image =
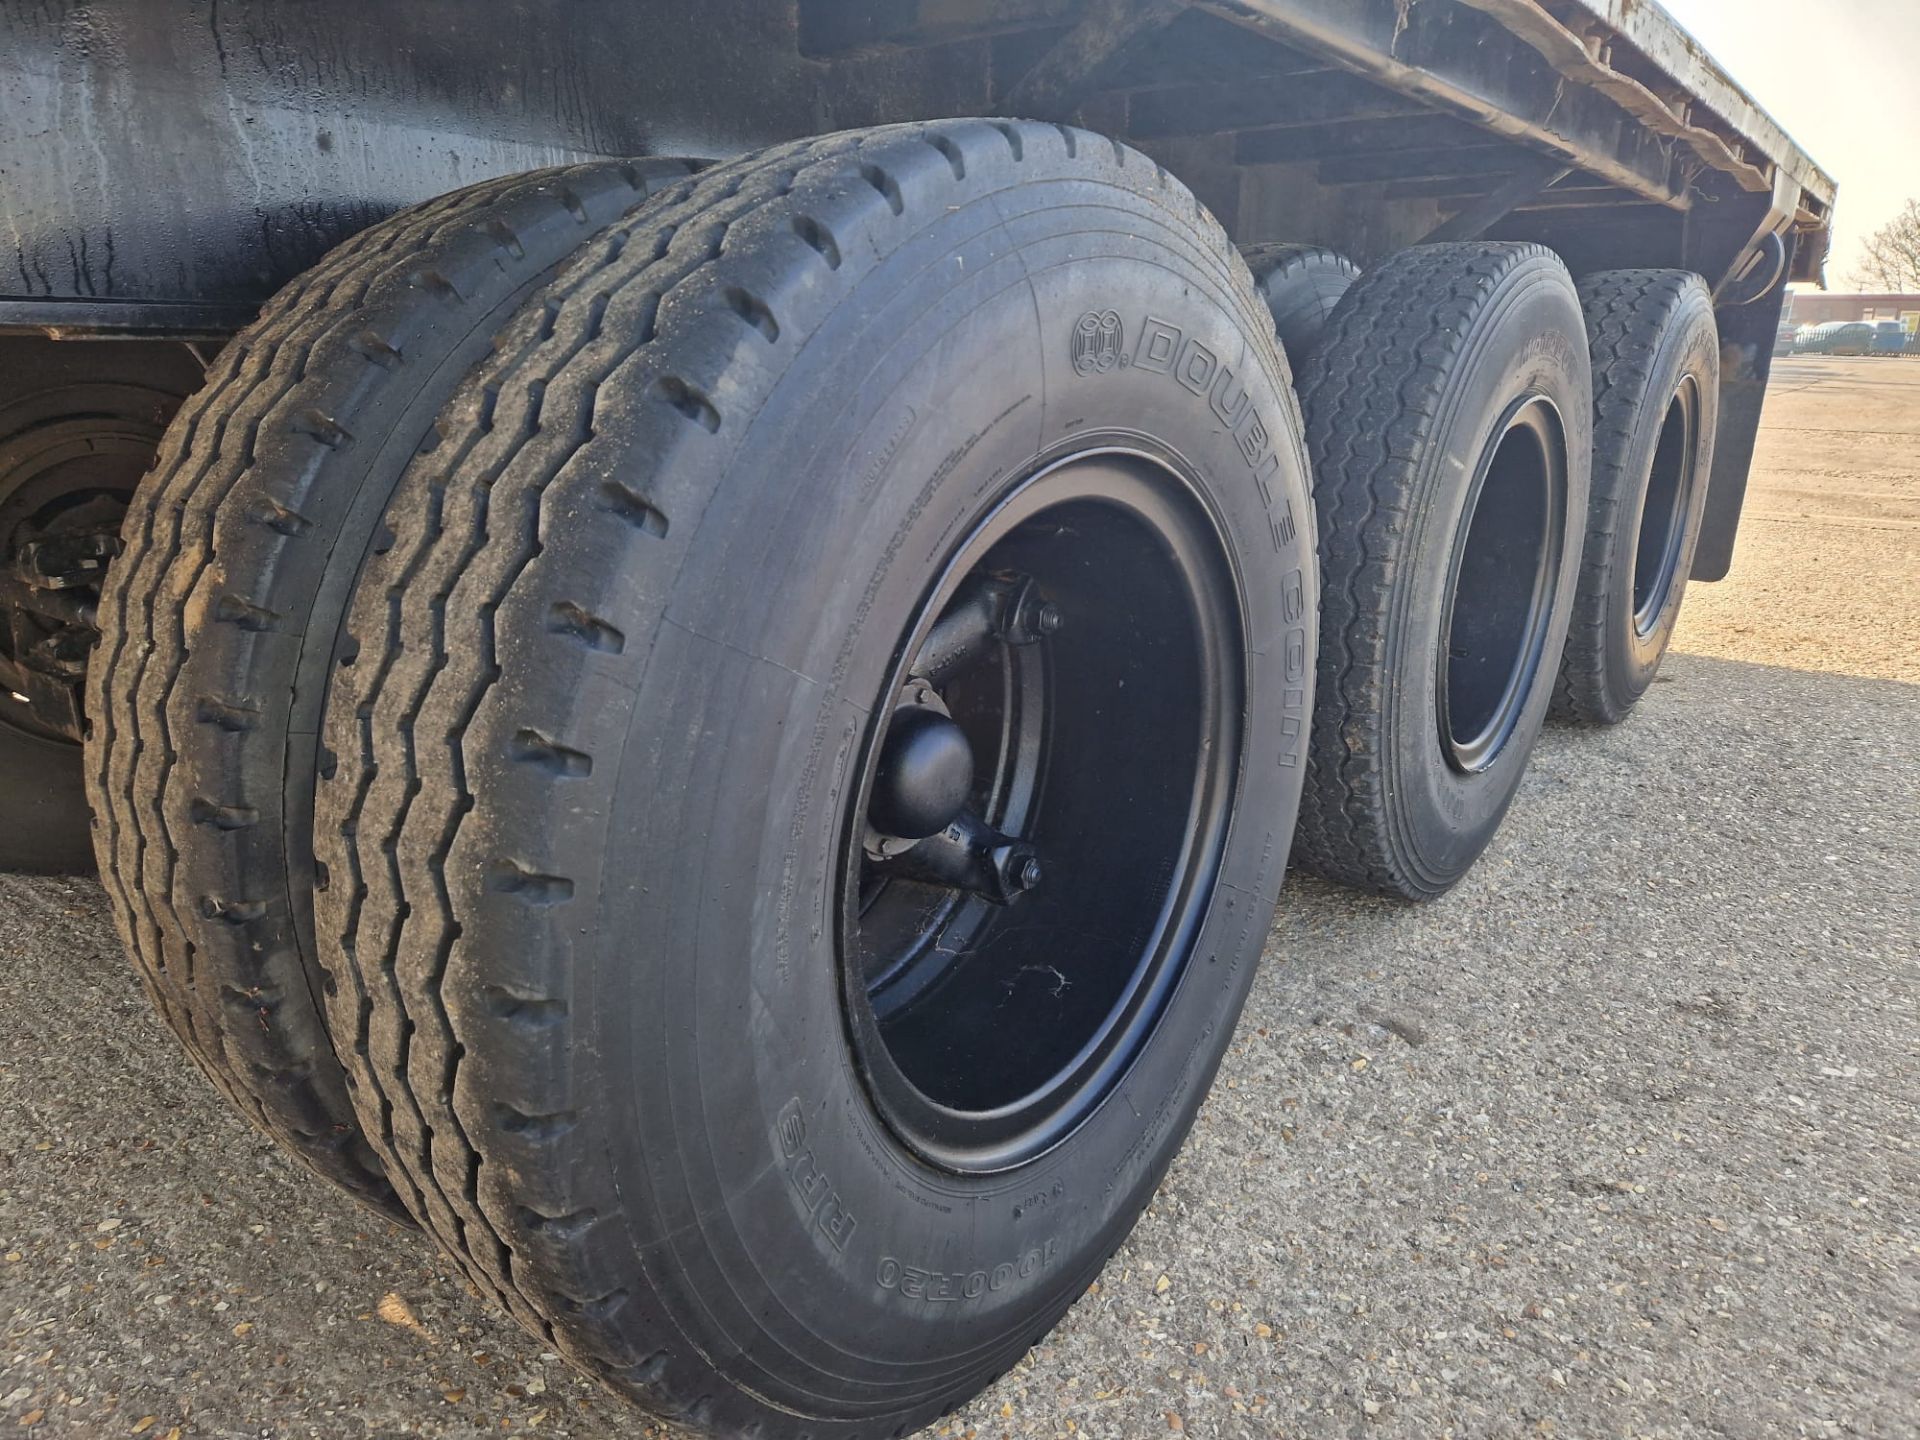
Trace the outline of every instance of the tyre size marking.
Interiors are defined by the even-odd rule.
[[[974,1301],[989,1293],[999,1293],[1017,1282],[1025,1282],[1054,1263],[1058,1242],[1053,1237],[1013,1259],[986,1269],[947,1272],[909,1265],[892,1256],[881,1256],[875,1273],[878,1288],[895,1291],[906,1298],[938,1302]]]
[[[807,820],[828,734],[828,725],[823,721],[813,732],[802,775],[801,792],[788,834],[788,844],[782,856],[776,894],[776,923],[773,957],[777,979],[785,985],[793,976],[793,915],[795,898],[801,883],[799,873]],[[842,723],[829,784],[829,799],[837,798],[845,784],[848,764],[859,735],[859,724],[850,720]],[[825,927],[817,918],[807,937],[810,944],[818,941]],[[825,913],[825,903],[816,889],[815,917]]]
[[[844,1133],[855,1141],[871,1165],[874,1175],[907,1202],[943,1216],[952,1214],[955,1206],[936,1196],[942,1192],[929,1192],[920,1182],[910,1183],[903,1179],[897,1159],[884,1153],[873,1136],[873,1116],[864,1103],[850,1091],[844,1097]]]
[[[905,405],[901,416],[863,472],[860,489],[863,495],[871,491],[889,468],[917,419],[917,413],[912,405]]]
[[[1275,495],[1273,483],[1282,465],[1271,434],[1258,414],[1247,385],[1204,343],[1186,335],[1179,326],[1149,314],[1142,321],[1132,352],[1120,363],[1145,372],[1166,375],[1194,396],[1206,399],[1214,415],[1228,430],[1259,491],[1268,513],[1270,538],[1276,553],[1284,553],[1299,534],[1289,497]]]
[[[900,530],[901,535],[916,521],[938,489],[978,445],[1034,397],[1029,393],[1022,396],[990,419],[985,426],[968,436],[943,458],[923,488],[919,499]],[[965,522],[967,510],[956,510],[927,547],[922,558],[926,565],[937,566],[949,547],[954,532]],[[991,493],[1000,483],[1004,470],[996,467],[971,492],[975,498]],[[891,562],[896,543],[889,550],[887,560]]]
[[[1235,957],[1221,980],[1220,988],[1223,993],[1230,992],[1236,981],[1243,957],[1249,953],[1249,944],[1255,925],[1268,923],[1263,914],[1263,907],[1255,900],[1245,905],[1240,928],[1232,953]],[[1262,874],[1265,870],[1265,860],[1270,857],[1273,838],[1270,832],[1267,838],[1267,850],[1263,857]],[[1230,895],[1228,902],[1230,909],[1237,901],[1237,897]]]
[[[813,1150],[807,1146],[807,1129],[800,1100],[795,1096],[781,1111],[775,1121],[775,1138],[792,1195],[799,1210],[836,1251],[844,1251],[856,1227],[856,1221],[818,1163]]]

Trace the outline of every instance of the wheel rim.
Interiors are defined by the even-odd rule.
[[[78,744],[77,725],[36,713],[32,700],[14,687],[29,685],[36,670],[49,691],[71,689],[77,705],[85,656],[97,636],[95,614],[106,563],[118,550],[117,537],[130,495],[151,460],[160,435],[159,425],[129,416],[103,415],[65,418],[41,424],[0,449],[0,601],[0,681],[0,726],[66,744]],[[41,544],[60,551],[60,560],[75,571],[32,584],[24,557]],[[7,622],[15,610],[25,613],[17,629]],[[24,643],[34,654],[15,653]]]
[[[1674,588],[1696,479],[1698,391],[1696,381],[1689,375],[1678,386],[1663,421],[1639,521],[1632,581],[1632,619],[1636,635],[1644,638],[1656,627]]]
[[[1560,579],[1567,494],[1565,433],[1558,411],[1545,396],[1530,395],[1511,407],[1483,452],[1455,537],[1442,620],[1436,683],[1440,739],[1452,767],[1470,774],[1490,767],[1503,752],[1542,673],[1553,602]]]
[[[1101,448],[1048,464],[1014,486],[954,548],[906,630],[865,746],[844,834],[840,946],[843,1000],[853,1050],[875,1109],[905,1144],[934,1164],[959,1172],[1002,1171],[1042,1155],[1072,1134],[1130,1069],[1175,991],[1211,898],[1241,761],[1245,682],[1239,590],[1217,525],[1171,463],[1131,449]],[[971,767],[956,763],[956,737],[971,751]]]

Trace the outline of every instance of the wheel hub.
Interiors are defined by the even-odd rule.
[[[948,827],[971,795],[975,767],[971,745],[961,727],[941,710],[920,702],[901,706],[891,720],[869,806],[869,820],[883,836],[921,841]]]
[[[878,876],[911,879],[984,898],[998,905],[1006,905],[1039,883],[1045,870],[1033,845],[1001,832],[966,808],[975,783],[973,746],[964,729],[950,716],[943,700],[926,680],[915,677],[889,721],[868,806],[868,834],[864,849]]]
[[[135,421],[96,417],[66,419],[40,426],[0,448],[0,723],[52,738],[79,742],[83,733],[82,694],[87,659],[98,637],[96,610],[105,569],[120,549],[119,532],[133,486],[151,457],[158,432]]]

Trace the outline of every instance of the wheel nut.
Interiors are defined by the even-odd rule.
[[[1039,609],[1037,616],[1037,628],[1042,635],[1051,635],[1059,631],[1063,623],[1063,618],[1057,607],[1051,603],[1044,603]]]
[[[1016,873],[1017,883],[1022,890],[1029,890],[1037,886],[1043,878],[1043,868],[1039,858],[1029,856],[1021,863]]]

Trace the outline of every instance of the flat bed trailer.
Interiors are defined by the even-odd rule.
[[[0,861],[101,868],[129,949],[162,1011],[215,1083],[320,1173],[432,1233],[485,1293],[641,1405],[717,1434],[904,1435],[988,1383],[1082,1293],[1171,1160],[1226,1043],[1287,864],[1412,900],[1448,891],[1500,824],[1544,716],[1617,722],[1651,683],[1687,583],[1727,573],[1787,281],[1821,279],[1835,186],[1714,60],[1650,0],[576,0],[334,0],[21,0],[0,18],[0,694]]]

